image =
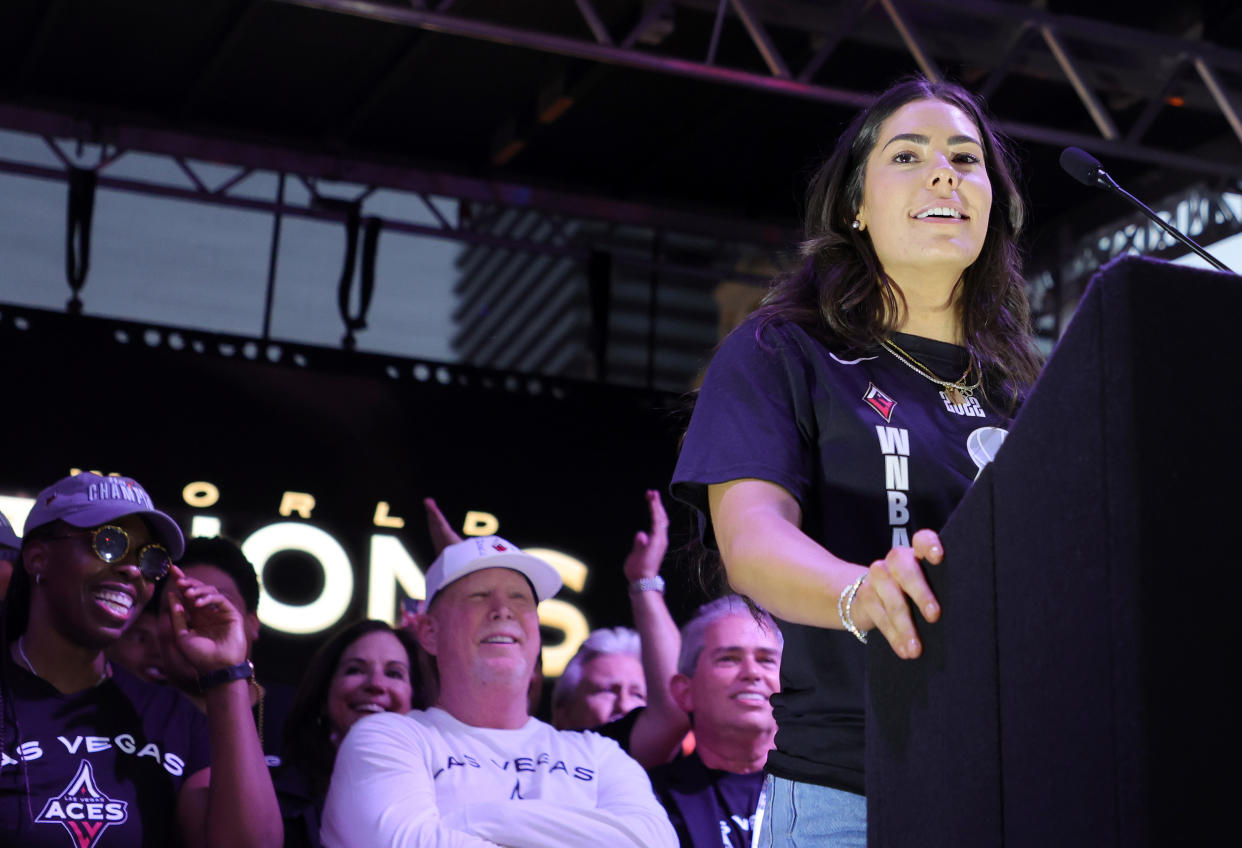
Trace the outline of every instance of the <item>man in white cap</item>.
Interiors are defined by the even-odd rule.
[[[551,566],[499,537],[471,538],[446,547],[427,572],[427,612],[416,624],[420,643],[435,659],[441,683],[436,705],[427,710],[373,715],[356,722],[341,745],[324,811],[323,842],[327,848],[423,846],[628,846],[673,848],[678,840],[641,767],[610,740],[590,732],[560,731],[528,715],[527,690],[541,645],[536,604],[558,592],[562,580]]]

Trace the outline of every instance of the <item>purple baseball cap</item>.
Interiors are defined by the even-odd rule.
[[[156,509],[149,494],[134,479],[123,477],[104,477],[92,472],[84,472],[60,480],[40,492],[26,520],[25,533],[58,519],[80,529],[96,527],[130,515],[137,515],[147,519],[157,540],[165,546],[174,561],[183,555],[185,546],[184,537],[176,522],[166,514]]]

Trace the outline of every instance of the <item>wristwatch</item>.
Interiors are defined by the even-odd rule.
[[[647,591],[652,591],[664,593],[665,589],[665,581],[662,577],[658,576],[640,578],[630,583],[629,590],[630,594],[636,594]]]
[[[236,680],[254,678],[255,674],[253,663],[247,660],[239,664],[215,670],[204,675],[198,679],[199,690],[204,692],[213,687]]]

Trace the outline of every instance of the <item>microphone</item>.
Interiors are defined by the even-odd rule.
[[[1117,184],[1111,179],[1103,169],[1101,163],[1084,150],[1076,147],[1068,147],[1062,151],[1060,158],[1061,167],[1072,177],[1083,184],[1094,187],[1116,188]]]
[[[1189,248],[1216,269],[1232,273],[1234,272],[1183,233],[1164,220],[1151,209],[1118,185],[1104,169],[1100,162],[1084,150],[1076,147],[1068,147],[1061,152],[1060,165],[1071,177],[1088,186],[1104,188],[1124,198],[1165,231]]]

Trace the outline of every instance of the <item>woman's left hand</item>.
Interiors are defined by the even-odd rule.
[[[938,536],[933,530],[923,529],[914,534],[911,547],[893,547],[885,558],[872,564],[854,599],[852,619],[861,630],[879,629],[899,657],[910,659],[919,657],[922,648],[911,612],[911,605],[915,606],[929,623],[939,620],[941,608],[927,583],[920,560],[937,565],[943,560],[944,551]]]
[[[174,565],[169,575],[170,585],[166,587],[169,619],[175,646],[200,675],[244,662],[247,657],[247,646],[241,613],[214,587],[187,576]]]

